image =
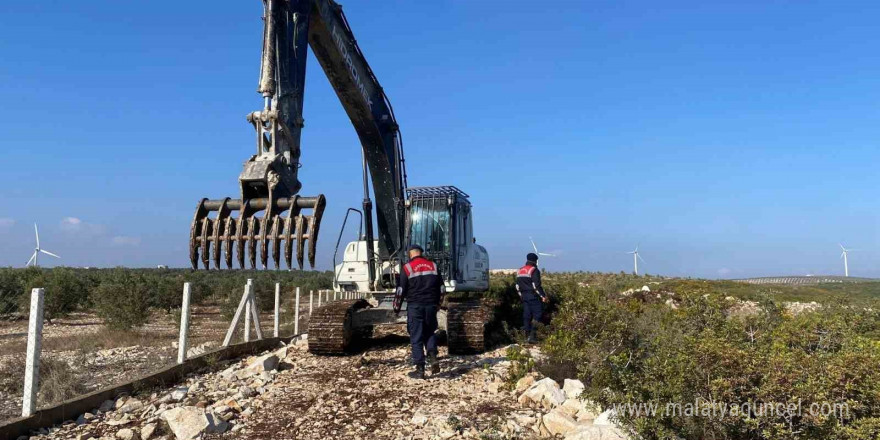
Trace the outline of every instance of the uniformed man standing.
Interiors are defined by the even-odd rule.
[[[400,311],[403,299],[407,301],[407,327],[411,342],[412,350],[412,360],[416,369],[410,373],[410,378],[425,379],[425,359],[427,351],[427,361],[433,374],[439,373],[438,351],[435,333],[438,327],[437,315],[442,298],[442,294],[444,283],[437,265],[433,262],[422,256],[423,250],[419,245],[413,245],[408,248],[410,262],[404,265],[397,294],[394,303],[395,313]]]
[[[538,256],[534,253],[528,253],[525,265],[518,270],[516,281],[516,288],[521,298],[523,305],[523,329],[528,338],[528,343],[537,343],[536,331],[533,325],[533,321],[539,321],[543,313],[543,303],[548,301],[546,294],[542,288],[540,271],[537,266]]]

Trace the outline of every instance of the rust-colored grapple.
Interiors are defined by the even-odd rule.
[[[226,198],[221,200],[202,199],[198,205],[191,228],[190,247],[190,258],[193,268],[197,268],[200,256],[204,268],[208,269],[212,260],[215,268],[221,268],[221,254],[228,269],[233,267],[233,254],[237,253],[237,260],[240,268],[244,268],[247,254],[251,269],[257,269],[257,246],[260,250],[261,267],[266,269],[270,250],[276,269],[280,268],[281,248],[284,243],[284,260],[288,268],[292,268],[293,249],[296,248],[296,259],[299,269],[303,268],[305,251],[308,247],[308,259],[310,266],[314,266],[317,239],[321,220],[326,203],[323,194],[316,197],[295,196],[277,199],[270,203],[270,198],[259,198],[244,200]],[[311,216],[302,211],[312,209]],[[238,216],[232,216],[237,210]]]

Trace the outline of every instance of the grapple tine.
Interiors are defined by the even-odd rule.
[[[233,266],[233,250],[235,243],[234,237],[236,232],[236,226],[235,219],[231,217],[226,219],[226,241],[225,258],[227,269],[231,269]]]
[[[205,206],[205,202],[209,199],[204,198],[199,201],[191,227],[190,242],[190,259],[193,269],[198,269],[199,250],[198,239],[201,235],[202,219],[208,216],[208,211]]]
[[[283,218],[277,217],[272,223],[272,229],[270,238],[272,241],[272,257],[274,261],[276,270],[280,269],[280,230],[283,226]]]
[[[209,239],[211,231],[212,220],[206,217],[202,220],[201,237],[201,258],[205,269],[210,269],[209,261],[210,239]]]
[[[217,269],[221,268],[220,262],[222,246],[222,241],[223,237],[226,232],[227,220],[231,212],[228,206],[229,198],[224,198],[218,211],[218,215],[214,223],[213,239],[212,240],[214,244],[213,255],[214,264]]]
[[[304,235],[304,228],[306,227],[306,223],[303,220],[303,215],[296,215],[296,239],[297,253],[296,257],[299,269],[303,270],[304,247],[304,243],[303,239]]]
[[[268,245],[269,247],[268,238],[269,228],[272,222],[271,218],[269,218],[269,212],[265,216],[260,219],[260,232],[259,236],[260,244],[260,259],[262,267],[265,268],[267,267],[268,259]]]
[[[323,195],[319,195],[314,207],[314,212],[310,219],[309,228],[309,253],[308,257],[310,266],[314,268],[315,263],[317,239],[320,225],[326,204],[326,200]]]
[[[245,268],[245,251],[246,231],[248,227],[248,223],[246,218],[240,217],[237,222],[237,231],[236,235],[237,247],[237,258],[239,265],[240,270]]]
[[[285,259],[288,269],[292,269],[292,255],[293,245],[292,240],[295,231],[293,230],[296,226],[295,219],[290,216],[293,211],[292,209],[289,213],[287,218],[285,218],[285,225],[283,235],[283,239],[285,242]]]
[[[251,216],[248,220],[247,242],[249,262],[250,262],[251,269],[256,270],[256,251],[257,229],[259,224],[257,219],[255,216]]]

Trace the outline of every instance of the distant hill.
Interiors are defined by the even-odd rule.
[[[814,276],[790,276],[762,277],[731,280],[733,281],[742,282],[750,284],[773,284],[796,285],[806,285],[826,283],[853,283],[876,282],[880,282],[880,279],[874,278],[847,277],[841,276],[834,276],[816,275]]]

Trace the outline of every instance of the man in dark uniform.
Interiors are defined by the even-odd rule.
[[[423,249],[417,245],[413,245],[408,248],[410,262],[404,265],[394,303],[394,311],[399,313],[404,298],[407,302],[407,327],[411,342],[412,350],[412,360],[416,368],[409,376],[419,379],[425,379],[425,355],[427,351],[427,361],[433,374],[439,373],[438,351],[435,333],[438,327],[437,314],[441,302],[444,283],[437,265],[433,262],[422,256]]]
[[[525,265],[518,270],[516,280],[516,288],[523,302],[523,329],[528,338],[528,343],[537,343],[536,331],[533,325],[533,321],[539,321],[543,313],[543,303],[548,301],[546,294],[542,288],[541,281],[540,271],[537,266],[538,256],[534,253],[528,253]]]

